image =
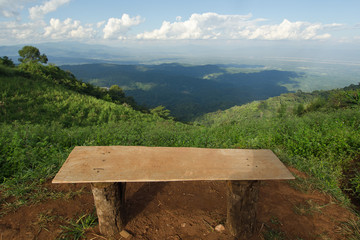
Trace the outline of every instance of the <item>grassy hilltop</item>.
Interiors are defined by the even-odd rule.
[[[351,198],[356,202],[360,199],[360,85],[353,85],[343,89],[305,93],[300,92],[285,94],[262,101],[258,101],[205,115],[190,124],[179,123],[169,118],[163,112],[149,111],[138,106],[131,98],[124,95],[121,89],[105,90],[77,80],[72,74],[51,65],[45,66],[37,63],[12,67],[0,65],[0,186],[1,196],[0,201],[2,214],[26,204],[56,197],[51,191],[47,190],[42,184],[54,176],[75,145],[129,145],[222,148],[263,148],[272,149],[284,163],[309,174],[314,184],[320,189],[333,195],[337,199],[349,207]]]

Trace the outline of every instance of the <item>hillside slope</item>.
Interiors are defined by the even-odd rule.
[[[193,124],[185,124],[171,120],[166,120],[155,114],[144,113],[135,110],[127,104],[113,103],[111,96],[87,87],[67,73],[58,72],[62,78],[54,77],[52,65],[44,68],[50,71],[30,72],[15,68],[7,68],[0,66],[1,100],[0,109],[0,229],[5,229],[15,239],[25,235],[37,224],[44,224],[45,229],[51,223],[51,235],[57,237],[70,231],[80,222],[91,217],[93,206],[88,190],[75,185],[64,191],[55,188],[49,183],[74,147],[79,146],[129,145],[183,147],[226,148],[264,148],[273,150],[284,163],[306,172],[308,176],[296,171],[297,179],[293,184],[280,185],[276,184],[272,188],[318,190],[331,194],[332,198],[327,198],[315,207],[322,208],[333,205],[335,201],[349,207],[359,199],[360,193],[359,163],[360,157],[360,86],[353,86],[343,89],[306,94],[301,92],[288,94],[262,101],[254,102],[227,110],[207,115]],[[152,185],[144,185],[142,190],[147,193],[142,195],[133,188],[133,195],[152,203],[149,211],[138,217],[149,222],[133,221],[131,227],[132,231],[139,231],[152,223],[156,220],[146,218],[146,214],[151,215],[151,211],[157,212],[160,205],[158,198],[148,199],[147,196],[157,196],[165,202],[173,191],[181,193],[178,185],[169,185],[169,191],[159,189],[160,195],[155,194],[160,185],[154,185],[152,194],[147,194]],[[286,216],[293,218],[294,214],[299,214],[294,209],[306,210],[314,207],[312,197],[306,196],[300,202],[292,203],[287,202]],[[275,222],[274,215],[286,223],[288,218],[272,213],[272,217],[263,217],[266,230],[261,236],[274,234],[271,224]],[[296,222],[283,234],[295,238],[300,235],[291,232],[294,227],[301,226],[312,234],[319,233],[322,226],[309,228],[303,223]],[[193,224],[203,231],[209,230],[208,226],[200,228],[205,216],[212,224],[223,221],[201,213]],[[350,237],[359,237],[359,219],[355,218],[348,223]],[[166,208],[162,213],[168,213],[160,222],[168,221],[179,212]],[[263,199],[262,207],[266,209],[275,198],[271,196]],[[294,190],[288,191],[292,194],[284,193],[280,198],[287,198],[299,193]],[[184,196],[178,204],[193,200],[194,196]],[[145,238],[151,234],[157,234],[152,227],[149,233],[137,233]],[[330,234],[338,234],[333,228],[339,224],[332,220]],[[26,222],[26,231],[19,230],[18,222]],[[337,220],[342,208],[337,210],[335,215],[325,215]],[[195,185],[190,185],[191,194],[199,194]],[[206,183],[204,188],[212,190],[212,183]],[[138,200],[134,200],[129,207],[136,208]],[[166,228],[162,230],[163,238],[167,237]],[[87,205],[77,204],[85,198]],[[215,202],[220,196],[216,195],[211,197]],[[266,192],[274,192],[265,185]],[[74,209],[75,205],[81,205],[78,209]],[[35,220],[33,215],[34,211],[37,215]],[[214,217],[223,217],[221,213]],[[34,208],[43,209],[36,212]],[[215,239],[222,236],[214,235]],[[194,206],[198,206],[198,200]]]
[[[237,142],[236,147],[243,148],[270,148],[284,155],[285,161],[298,169],[318,178],[327,189],[337,196],[341,196],[344,192],[352,198],[353,202],[359,205],[360,194],[360,93],[360,84],[329,91],[316,91],[312,93],[305,93],[301,92],[284,94],[264,101],[258,101],[205,115],[195,120],[196,124],[208,126],[213,129],[230,129],[236,133]]]
[[[10,76],[5,76],[0,78],[0,84],[2,89],[0,115],[0,122],[10,123],[14,121],[28,122],[32,123],[41,124],[56,122],[66,127],[73,126],[87,126],[120,121],[135,118],[143,119],[155,117],[149,115],[143,114],[135,110],[127,102],[116,104],[111,100],[105,101],[100,97],[95,95],[101,94],[108,97],[105,93],[94,88],[95,96],[88,95],[87,90],[92,86],[74,80],[77,86],[73,88],[70,84],[62,83],[56,83],[57,79],[47,80],[40,76],[35,77],[26,75],[22,72],[13,70]]]

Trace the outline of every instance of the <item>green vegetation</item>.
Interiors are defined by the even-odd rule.
[[[272,216],[269,223],[268,224],[264,224],[264,230],[265,230],[262,235],[265,240],[281,240],[286,239],[285,233],[281,231],[280,228],[282,225],[282,224],[277,217],[273,216]]]
[[[67,239],[71,240],[75,240],[82,239],[85,237],[85,233],[89,228],[94,227],[97,223],[97,217],[95,213],[90,213],[92,214],[85,214],[79,217],[76,221],[72,219],[69,221],[67,225],[60,226],[63,230],[58,239],[61,240],[67,240]]]
[[[56,216],[52,215],[50,211],[47,212],[43,212],[38,214],[37,217],[36,221],[32,224],[38,229],[38,232],[42,231],[42,229],[46,229],[44,230],[49,231],[47,228],[49,224],[50,224],[55,220]]]
[[[261,148],[272,149],[283,162],[307,173],[316,186],[344,203],[349,204],[349,198],[360,199],[360,110],[360,85],[353,85],[343,89],[305,93],[300,91],[286,94],[266,100],[258,101],[205,115],[190,124],[186,124],[174,121],[169,115],[169,111],[162,106],[156,107],[149,111],[143,110],[130,98],[126,96],[120,87],[112,86],[107,90],[77,80],[72,74],[52,65],[29,62],[15,67],[0,64],[0,156],[1,206],[12,204],[19,206],[28,202],[34,202],[34,197],[47,199],[46,190],[43,186],[44,182],[53,177],[74,147],[85,145],[132,145],[155,146],[219,148]],[[7,203],[9,197],[13,200]]]
[[[321,213],[322,208],[323,208],[329,205],[330,204],[320,205],[312,200],[311,198],[310,200],[308,200],[304,203],[300,203],[294,206],[294,212],[300,215],[314,215],[314,213]]]
[[[357,216],[357,219],[349,219],[349,221],[342,223],[341,226],[342,230],[344,235],[348,237],[349,240],[356,240],[360,239],[360,216]]]
[[[9,67],[15,67],[15,65],[13,61],[6,56],[2,57],[0,57],[0,65],[3,65]]]
[[[353,85],[344,89],[330,91],[316,92],[309,94],[300,92],[287,94],[260,102],[255,102],[223,111],[206,115],[199,119],[196,123],[208,125],[212,129],[228,129],[236,134],[231,137],[236,137],[235,146],[241,148],[271,148],[285,162],[310,175],[319,179],[323,189],[326,189],[339,199],[345,200],[342,189],[347,189],[348,193],[359,198],[360,194],[358,187],[360,144],[360,106],[357,99],[360,94],[360,85]],[[303,105],[299,112],[299,104]]]

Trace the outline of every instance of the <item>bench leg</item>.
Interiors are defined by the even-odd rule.
[[[126,183],[93,183],[91,184],[94,201],[98,217],[99,223],[99,227],[100,233],[108,237],[114,238],[119,235],[124,226],[124,221],[125,213],[124,215],[125,193]]]
[[[257,206],[259,185],[260,181],[226,181],[227,189],[227,225],[230,232],[234,237],[238,237],[246,239],[252,236],[255,230],[256,220],[256,212]]]

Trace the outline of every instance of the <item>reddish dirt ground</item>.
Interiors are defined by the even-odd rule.
[[[157,239],[172,240],[188,239],[225,240],[233,240],[227,230],[219,233],[213,229],[219,224],[225,224],[226,218],[226,201],[225,182],[217,181],[199,181],[192,182],[128,183],[126,193],[127,223],[124,229],[132,235],[131,239],[153,240]],[[256,232],[251,239],[347,239],[341,227],[341,223],[356,218],[351,212],[337,204],[331,197],[318,192],[304,193],[291,187],[287,181],[264,181],[261,185],[259,196]],[[0,240],[17,239],[57,239],[62,231],[61,225],[65,225],[71,219],[76,219],[83,214],[93,212],[95,207],[89,185],[77,184],[52,184],[48,183],[46,188],[61,192],[76,191],[85,186],[84,193],[68,199],[47,200],[34,205],[21,207],[17,211],[9,213],[0,218]],[[102,239],[97,226],[87,230],[86,239]],[[49,216],[46,218],[41,220],[40,216]]]

